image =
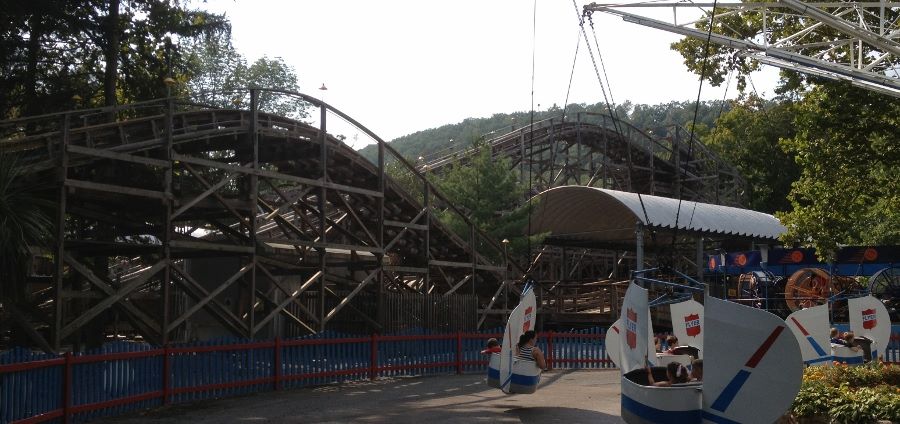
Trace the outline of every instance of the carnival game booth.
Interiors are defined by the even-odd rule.
[[[621,320],[624,336],[620,337],[621,400],[622,416],[627,423],[699,423],[704,421],[726,423],[773,423],[789,408],[799,390],[802,378],[802,357],[797,340],[785,331],[786,325],[782,319],[768,312],[708,296],[704,297],[704,376],[703,381],[662,387],[648,385],[648,370],[656,381],[663,381],[667,378],[660,367],[649,367],[648,359],[653,357],[646,332],[648,327],[644,322],[649,306],[647,290],[640,285],[652,285],[660,281],[645,277],[650,270],[636,272],[623,301]]]
[[[492,354],[489,363],[487,379],[487,384],[492,387],[499,388],[506,393],[531,394],[535,392],[540,381],[541,370],[534,361],[520,359],[516,356],[517,344],[521,335],[527,331],[534,330],[537,312],[535,296],[532,285],[526,285],[519,304],[511,313],[505,328],[501,348],[501,352]]]

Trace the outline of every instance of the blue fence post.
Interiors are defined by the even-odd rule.
[[[369,376],[370,380],[375,380],[377,371],[377,350],[378,352],[377,343],[377,334],[373,333],[371,336],[370,345],[370,359]]]
[[[72,360],[72,352],[66,352],[65,355],[64,376],[63,393],[63,422],[67,424],[72,421],[70,411],[72,407],[72,387],[73,383]]]
[[[273,362],[274,372],[274,390],[281,390],[281,378],[282,374],[281,357],[281,349],[282,349],[280,337],[276,337],[274,343],[274,358]]]
[[[171,384],[170,380],[171,368],[170,349],[168,344],[166,344],[163,349],[162,380],[163,401],[163,405],[167,405],[170,403],[171,391]]]

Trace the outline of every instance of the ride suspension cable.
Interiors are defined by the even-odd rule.
[[[717,2],[719,0],[714,0],[712,9],[710,13],[709,25],[706,42],[705,41],[703,58],[699,80],[698,91],[693,118],[688,140],[688,157],[693,158],[693,149],[696,124],[698,117],[701,93],[706,74],[709,56],[709,49],[711,42],[711,35],[714,24]],[[680,213],[683,197],[684,185],[682,182],[682,174],[687,171],[679,168],[678,173],[679,184],[678,203],[676,211],[675,221],[671,246],[673,258],[674,259]]]
[[[583,14],[579,13],[576,0],[573,0],[581,31],[585,39],[587,48],[590,55],[597,79],[600,84],[606,106],[611,118],[616,135],[621,139],[625,139],[619,126],[617,112],[611,105],[611,96],[612,98],[611,86],[609,89],[610,93],[608,98],[603,80],[600,75],[600,71],[597,65],[597,61],[594,56],[593,51],[584,26],[584,16],[586,14],[592,30],[598,55],[600,55],[601,65],[603,69],[603,74],[606,78],[606,86],[609,86],[608,76],[605,69],[605,65],[602,60],[602,56],[600,52],[598,40],[596,36],[596,30],[593,24],[592,15],[586,12]],[[637,195],[644,215],[645,221],[649,223],[648,215],[641,195],[638,191]],[[587,186],[592,186],[595,180],[597,174],[595,173],[588,182]]]

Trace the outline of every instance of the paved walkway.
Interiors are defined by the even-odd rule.
[[[130,416],[107,419],[105,423],[218,423],[222,422],[273,423],[339,423],[352,422],[375,423],[410,423],[425,424],[471,422],[537,423],[622,423],[619,413],[619,399],[620,387],[618,370],[579,371],[556,371],[544,373],[537,393],[530,395],[505,395],[500,391],[486,386],[482,375],[454,375],[430,377],[398,378],[264,393],[243,397],[179,405]]]

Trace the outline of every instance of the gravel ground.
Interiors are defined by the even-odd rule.
[[[388,378],[370,381],[275,392],[268,392],[242,397],[178,405],[137,414],[98,421],[105,423],[210,423],[233,422],[264,423],[342,423],[351,422],[374,423],[425,423],[429,424],[465,422],[541,423],[621,423],[619,401],[620,387],[618,370],[553,371],[544,373],[538,392],[530,395],[507,395],[498,390],[486,386],[483,375],[458,375],[406,378]]]

